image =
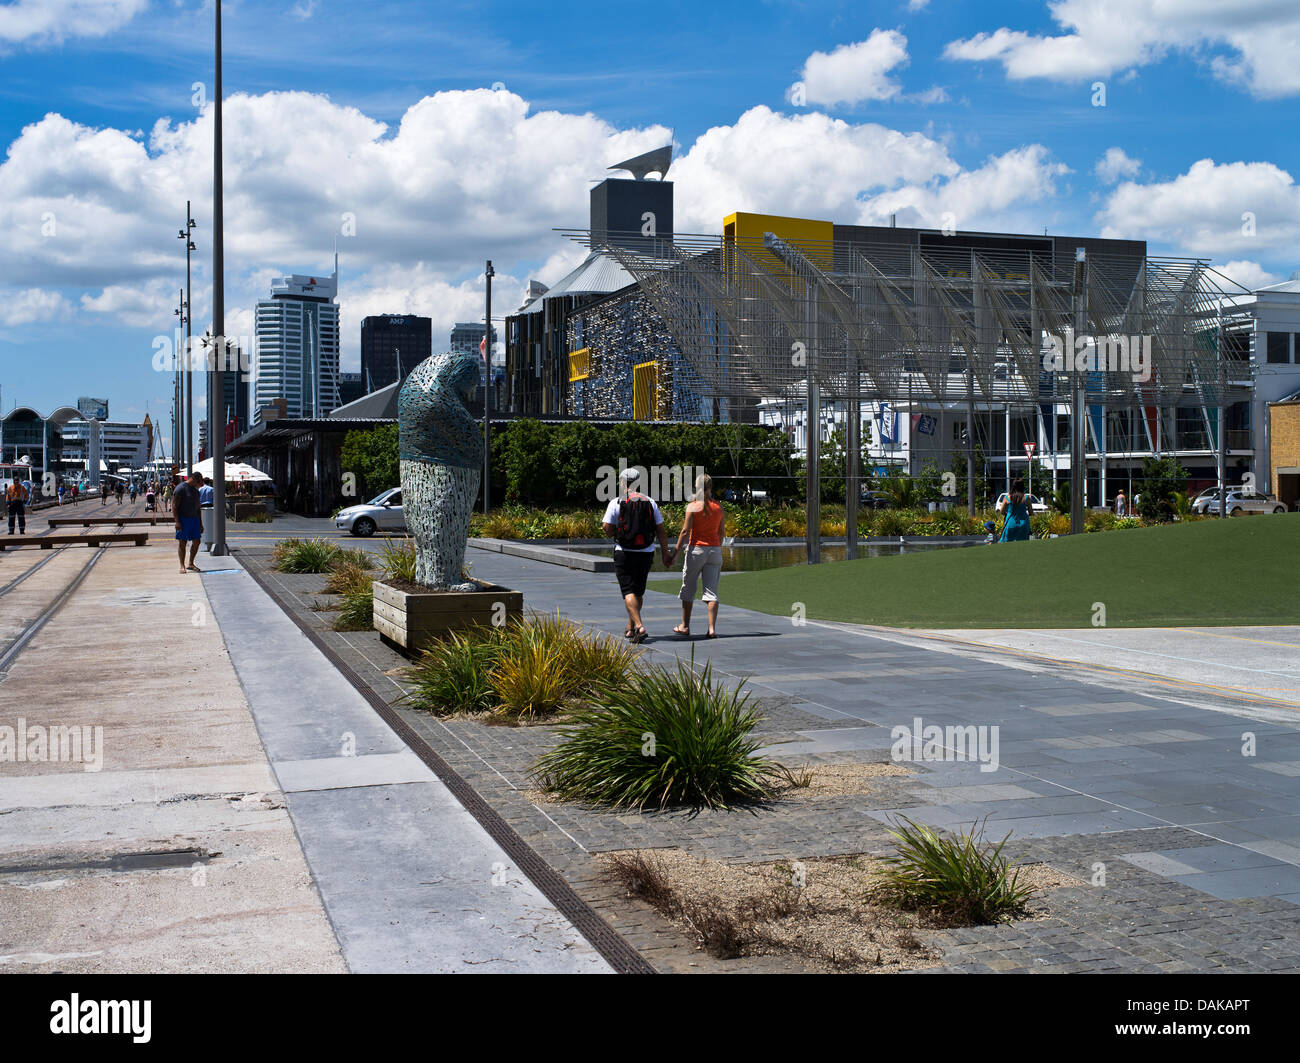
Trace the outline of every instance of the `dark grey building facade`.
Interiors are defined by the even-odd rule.
[[[367,394],[387,385],[404,380],[411,370],[432,353],[431,318],[412,315],[376,315],[364,318],[361,327],[361,372],[362,394]]]

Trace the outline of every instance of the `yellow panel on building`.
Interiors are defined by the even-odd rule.
[[[633,366],[633,419],[640,421],[656,419],[658,411],[658,381],[659,369],[657,361],[650,361]]]
[[[1294,507],[1300,500],[1300,402],[1292,401],[1268,403],[1270,471],[1270,492],[1290,507]]]
[[[569,383],[587,379],[590,374],[590,349],[585,347],[569,353]]]
[[[819,265],[829,268],[833,260],[833,223],[828,221],[737,212],[725,217],[723,225],[724,242],[730,247],[736,247],[763,264],[775,269],[783,268],[780,262],[764,249],[764,236],[768,231],[798,247]]]

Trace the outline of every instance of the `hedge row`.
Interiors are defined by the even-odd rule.
[[[584,422],[549,424],[523,418],[495,431],[492,441],[493,500],[534,506],[592,506],[607,496],[600,493],[613,484],[621,467],[638,466],[660,474],[652,478],[651,488],[669,482],[689,492],[696,467],[715,478],[715,489],[764,490],[774,499],[794,497],[798,489],[797,465],[791,460],[789,442],[780,430],[751,425],[615,423],[607,425]],[[381,426],[371,430],[348,432],[341,450],[342,471],[356,475],[358,494],[368,498],[398,483],[397,426]],[[673,477],[668,470],[687,469]]]

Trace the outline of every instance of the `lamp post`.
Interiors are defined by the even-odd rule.
[[[485,271],[486,288],[485,331],[483,342],[483,348],[485,361],[484,420],[483,510],[486,515],[489,509],[490,485],[490,428],[492,373],[491,359],[492,353],[491,331],[492,327],[491,308],[492,279],[495,275],[491,260],[487,260]]]
[[[213,241],[213,352],[214,363],[211,377],[211,394],[224,398],[224,376],[227,348],[224,332],[224,234],[222,152],[222,67],[221,0],[215,0],[215,15],[214,58],[215,62],[214,90]],[[229,552],[226,542],[225,479],[225,425],[216,431],[210,409],[209,421],[213,447],[213,537],[210,554],[216,556],[226,556]]]
[[[186,356],[181,353],[176,362],[174,377],[173,459],[177,463],[185,447],[185,433],[184,380]],[[186,343],[184,336],[189,317],[189,306],[185,290],[180,289],[178,299],[178,306],[173,312],[178,318],[177,345],[181,352],[185,351]]]
[[[191,301],[191,254],[197,247],[189,236],[196,225],[191,213],[191,203],[187,199],[185,227],[178,231],[178,238],[185,242],[186,258],[186,283],[184,303],[188,309],[184,319],[185,328],[185,358],[182,369],[185,385],[185,413],[184,418],[186,463],[187,472],[192,471],[193,461],[193,435],[192,330],[192,316],[188,311]]]

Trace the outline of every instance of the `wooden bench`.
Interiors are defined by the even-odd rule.
[[[149,532],[98,533],[92,532],[83,534],[58,534],[39,536],[26,535],[18,536],[11,536],[0,534],[0,553],[9,547],[37,546],[43,549],[51,549],[55,546],[83,543],[90,546],[97,546],[110,543],[131,543],[137,546],[147,545]]]
[[[83,527],[89,527],[93,525],[111,524],[115,525],[144,524],[155,525],[159,522],[157,516],[135,516],[117,517],[106,516],[86,518],[79,517],[65,518],[49,518],[48,523],[51,528],[75,525]]]

